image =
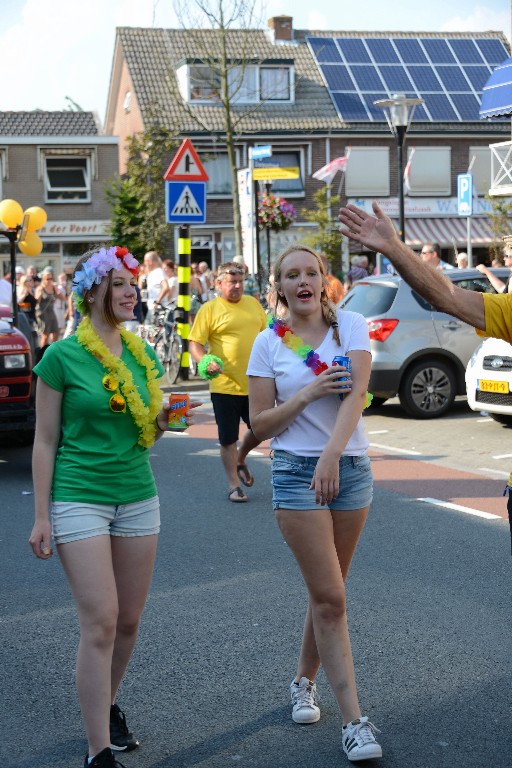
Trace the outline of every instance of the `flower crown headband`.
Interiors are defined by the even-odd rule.
[[[128,269],[135,277],[139,272],[139,263],[127,248],[122,248],[118,246],[113,246],[107,249],[103,248],[96,252],[86,261],[82,265],[81,269],[76,272],[73,278],[73,301],[75,306],[81,314],[85,314],[85,293],[91,289],[94,284],[98,285],[111,270]]]

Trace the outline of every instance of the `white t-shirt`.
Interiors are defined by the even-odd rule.
[[[0,303],[8,306],[12,308],[12,285],[9,281],[2,278],[0,281]]]
[[[268,328],[256,337],[249,361],[247,375],[274,379],[276,387],[276,405],[284,403],[311,381],[314,374],[299,355],[288,348],[272,329]],[[271,439],[270,444],[273,449],[284,450],[296,455],[319,457],[331,435],[341,401],[337,394],[321,398],[309,404],[283,432]],[[323,341],[316,350],[320,359],[330,365],[336,355],[350,355],[351,351],[361,350],[370,351],[370,344],[367,320],[360,314],[344,310],[337,313],[341,346],[333,339],[333,329],[329,328]],[[369,444],[361,417],[344,450],[342,455],[357,456],[366,454]]]
[[[147,300],[148,308],[152,309],[155,301],[160,294],[162,286],[161,285],[166,278],[162,268],[158,267],[146,274],[147,286]]]

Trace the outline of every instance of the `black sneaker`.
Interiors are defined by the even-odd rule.
[[[121,763],[117,761],[111,749],[106,748],[97,754],[91,763],[88,762],[88,755],[85,756],[84,763],[84,768],[125,768]]]
[[[128,729],[124,712],[121,711],[117,704],[113,704],[110,709],[110,731],[111,749],[117,751],[131,751],[135,749],[139,746],[139,742]]]

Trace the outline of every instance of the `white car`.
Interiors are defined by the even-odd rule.
[[[502,339],[486,338],[475,350],[466,368],[466,384],[468,404],[473,411],[485,411],[497,422],[508,425],[512,425],[512,345]]]

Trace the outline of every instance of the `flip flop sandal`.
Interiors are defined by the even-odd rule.
[[[247,487],[251,487],[254,482],[254,478],[247,465],[243,464],[237,464],[237,475],[240,481]]]
[[[244,503],[248,501],[248,497],[244,493],[240,487],[234,487],[229,489],[228,494],[228,500],[234,503]],[[236,491],[236,495],[234,498],[233,495]]]

